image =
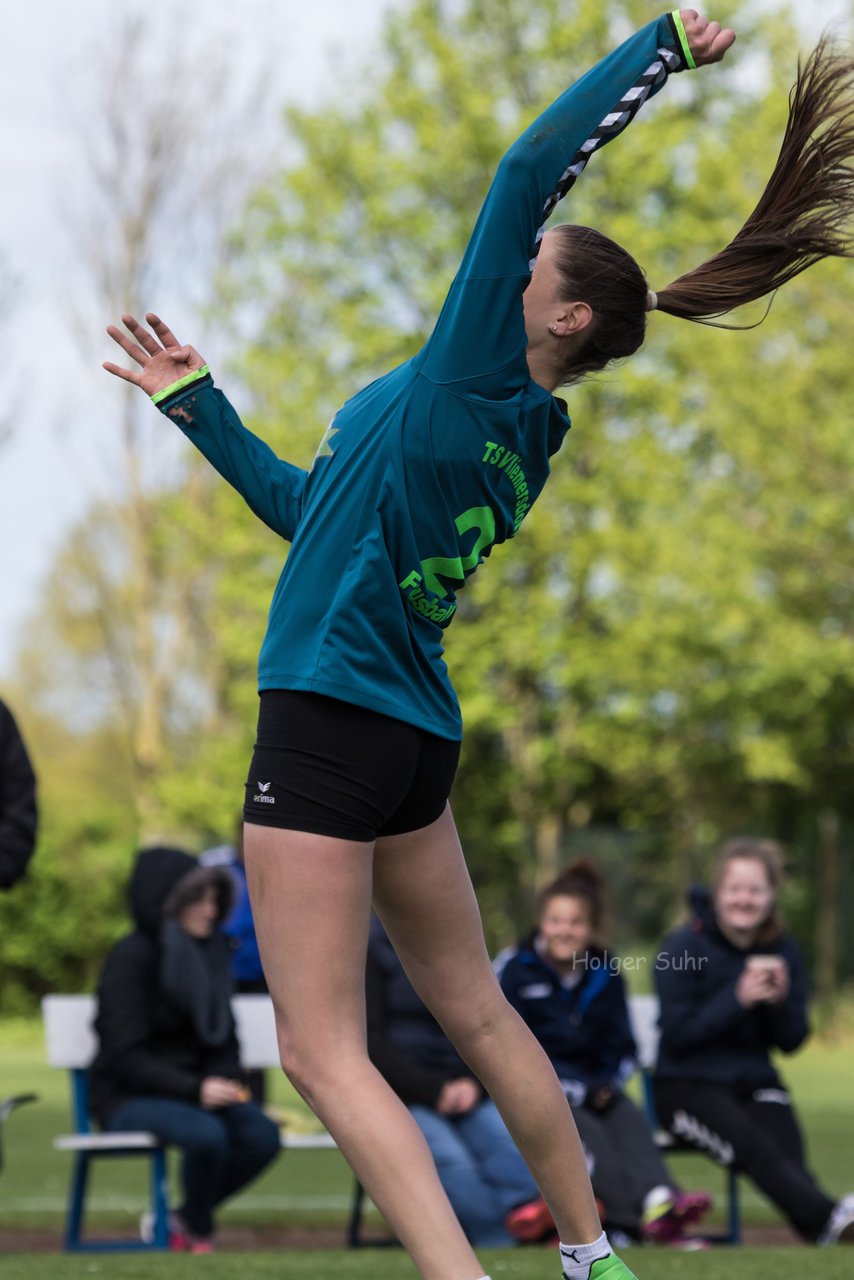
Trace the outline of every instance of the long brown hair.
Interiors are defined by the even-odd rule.
[[[677,317],[720,326],[718,317],[769,294],[824,257],[854,257],[854,56],[836,49],[825,36],[799,68],[796,82],[790,94],[788,122],[776,164],[758,204],[736,236],[726,248],[650,297],[643,272],[631,256],[612,240],[587,227],[564,225],[553,229],[560,239],[555,259],[560,275],[562,296],[587,301],[594,312],[584,345],[569,356],[561,374],[567,384],[605,367],[611,360],[631,355],[642,345],[649,306]],[[753,326],[721,325],[732,328]]]
[[[728,247],[657,293],[657,309],[676,316],[707,323],[744,304],[766,296],[824,257],[854,257],[854,60],[850,52],[836,52],[825,35],[805,63],[799,63],[797,80],[789,96],[789,114],[783,141],[773,172],[755,209]]]

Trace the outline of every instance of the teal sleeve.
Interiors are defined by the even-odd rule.
[[[158,408],[178,425],[184,434],[244,499],[252,511],[273,530],[289,541],[293,539],[300,518],[308,472],[278,458],[270,448],[243,425],[234,408],[208,375],[183,387],[176,387],[175,392],[158,402]]]
[[[662,16],[631,37],[561,95],[517,140],[502,159],[435,329],[416,363],[422,373],[434,381],[508,396],[528,381],[522,301],[546,220],[582,172],[592,154],[613,139],[631,122],[641,105],[662,88],[671,73],[686,69],[688,63],[672,16]]]

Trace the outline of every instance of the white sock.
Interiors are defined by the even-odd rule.
[[[594,1262],[610,1256],[612,1252],[606,1233],[602,1232],[601,1236],[595,1241],[591,1243],[579,1245],[560,1244],[560,1255],[564,1277],[568,1280],[588,1280],[591,1268]]]

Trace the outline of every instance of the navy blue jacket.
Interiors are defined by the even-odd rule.
[[[531,937],[505,960],[502,956],[497,963],[501,985],[509,1001],[518,1011],[547,1053],[562,1083],[572,1082],[576,1087],[572,1090],[573,1100],[579,1103],[590,1093],[606,1084],[619,1089],[633,1070],[636,1048],[630,1026],[624,983],[612,956],[595,949],[589,951],[581,982],[570,988],[563,986],[559,974],[537,954]]]
[[[808,1037],[807,984],[803,961],[793,941],[783,934],[777,941],[740,950],[723,935],[716,922],[709,890],[693,889],[689,897],[694,919],[665,938],[655,962],[655,980],[661,1004],[659,1057],[656,1078],[721,1083],[746,1092],[761,1087],[780,1087],[780,1079],[768,1053],[773,1048],[792,1053]],[[749,954],[780,954],[788,964],[792,986],[783,1002],[743,1008],[735,997],[736,984]]]

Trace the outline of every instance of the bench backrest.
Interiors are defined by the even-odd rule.
[[[47,1060],[51,1066],[73,1070],[88,1068],[97,1053],[98,1043],[94,1025],[97,1008],[95,996],[90,994],[76,995],[49,995],[42,1000]],[[248,1069],[279,1066],[279,1057],[272,1001],[267,995],[239,995],[232,998],[242,1065]]]
[[[658,1026],[660,1007],[659,998],[653,994],[631,995],[628,1000],[628,1006],[631,1029],[638,1049],[638,1064],[642,1071],[648,1072],[654,1069],[657,1059],[660,1031]]]

